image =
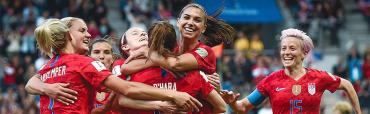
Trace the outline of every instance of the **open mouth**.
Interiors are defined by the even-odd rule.
[[[292,57],[284,57],[283,60],[285,62],[291,62],[295,59]]]
[[[189,27],[185,27],[185,31],[188,32],[194,32],[195,30],[194,29]]]
[[[88,38],[87,40],[83,40],[83,43],[88,45],[90,40]]]
[[[146,39],[148,38],[143,37],[139,39],[139,42],[144,41],[148,40]]]

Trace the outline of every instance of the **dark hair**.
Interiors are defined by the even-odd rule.
[[[148,33],[149,39],[148,43],[149,49],[149,53],[153,51],[157,51],[159,54],[164,56],[165,57],[174,57],[176,56],[174,52],[173,54],[173,50],[176,46],[176,33],[174,28],[171,24],[166,21],[161,21],[154,23],[149,29]],[[150,55],[149,56],[150,58]]]
[[[220,15],[223,9],[223,7],[219,8],[213,15],[214,16],[208,16],[205,10],[201,5],[193,3],[190,4],[186,5],[181,11],[178,17],[179,18],[181,18],[181,16],[185,9],[192,7],[202,10],[205,16],[204,21],[205,19],[205,25],[207,26],[205,31],[203,34],[205,37],[204,43],[209,46],[212,47],[220,44],[223,42],[227,43],[231,43],[233,41],[235,34],[235,29],[230,25],[221,20],[215,18]]]
[[[233,41],[235,34],[235,29],[230,25],[221,20],[219,20],[211,16],[207,16],[207,24],[206,22],[207,27],[204,33],[203,33],[205,37],[204,43],[207,45],[212,47],[221,44],[222,42],[226,43],[230,43]]]
[[[109,36],[107,37],[94,39],[89,45],[89,48],[88,55],[91,55],[93,48],[94,44],[99,43],[103,43],[101,42],[107,43],[112,46],[110,41],[107,40],[107,38],[111,38]],[[111,51],[111,52],[113,56],[113,46],[110,51]]]

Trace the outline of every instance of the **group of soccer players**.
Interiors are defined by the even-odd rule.
[[[237,112],[246,112],[250,109],[259,105],[265,98],[269,97],[274,113],[319,113],[319,106],[322,94],[326,90],[333,92],[338,89],[342,89],[347,92],[356,113],[361,113],[357,96],[351,84],[346,80],[322,71],[302,67],[302,61],[313,48],[312,40],[304,32],[294,29],[282,30],[280,54],[284,69],[273,73],[258,84],[256,90],[244,99],[237,101],[239,95],[229,91],[220,91],[216,72],[216,58],[210,46],[224,42],[233,41],[234,29],[229,25],[212,17],[207,15],[203,7],[197,4],[189,4],[181,10],[177,22],[180,34],[179,41],[176,41],[176,34],[173,26],[167,22],[159,21],[151,26],[148,33],[139,28],[131,28],[125,32],[121,38],[119,47],[124,58],[113,63],[112,46],[105,40],[95,40],[89,45],[91,36],[87,31],[86,23],[82,19],[71,17],[60,19],[49,19],[41,25],[36,28],[35,32],[37,43],[41,52],[50,56],[50,61],[34,76],[27,82],[26,89],[29,93],[41,95],[40,108],[41,113],[78,113],[82,114],[93,113],[137,113],[146,114],[158,112],[173,113],[200,113],[204,114],[225,112],[227,103]],[[198,41],[202,34],[206,38],[205,43]],[[89,52],[89,57],[85,56],[85,52]]]

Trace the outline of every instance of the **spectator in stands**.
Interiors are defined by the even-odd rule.
[[[19,53],[20,51],[20,44],[21,36],[19,32],[14,28],[7,36],[7,40],[8,40],[10,44],[8,45],[7,50],[8,57],[12,58],[13,56],[14,55]]]
[[[99,32],[100,30],[101,36],[102,37],[103,37],[110,34],[112,31],[112,27],[110,26],[106,17],[104,17],[100,19]]]
[[[251,59],[254,59],[251,61],[255,61],[255,57],[260,54],[261,54],[264,49],[264,45],[262,41],[261,40],[259,33],[253,33],[251,40],[249,44],[250,44],[250,52],[248,57]]]
[[[34,30],[34,24],[30,25],[29,24],[26,28],[26,31],[24,35],[22,36],[21,41],[21,54],[26,55],[35,55],[36,53],[36,47],[35,43],[36,43],[33,30]]]
[[[237,38],[234,44],[234,49],[237,51],[247,52],[249,48],[249,41],[247,37],[243,31],[239,31],[237,34]]]
[[[34,6],[33,2],[31,0],[27,0],[29,1],[26,1],[26,7],[24,7],[23,12],[23,21],[24,23],[31,22],[36,22],[36,19],[39,15],[39,10],[38,8]]]
[[[357,86],[359,87],[360,80],[362,79],[362,68],[360,56],[357,50],[357,47],[355,46],[353,46],[350,51],[348,57],[347,61],[348,65],[349,76],[349,80],[353,83],[355,87]],[[357,89],[356,89],[357,91],[359,90]]]
[[[100,25],[100,20],[105,17],[106,17],[108,11],[107,7],[104,2],[103,0],[95,0],[94,3],[93,7],[92,8],[92,15],[94,15],[94,18],[93,18],[96,23],[97,21],[97,25]],[[145,7],[147,7],[146,5]]]
[[[3,28],[4,32],[9,32],[13,30],[18,26],[20,18],[16,16],[14,9],[15,8],[8,8],[7,10],[6,8],[6,12],[5,15],[0,19],[2,19],[1,21],[3,25]]]
[[[96,22],[92,20],[92,21],[89,22],[88,27],[88,31],[91,35],[91,39],[94,39],[101,36],[101,34],[98,27],[97,26]]]
[[[368,48],[368,49],[365,53],[364,58],[364,62],[363,60],[364,64],[362,65],[363,75],[366,80],[370,80],[370,48]]]
[[[333,74],[339,76],[343,76],[340,78],[344,78],[347,79],[348,77],[347,78],[348,74],[348,66],[346,64],[345,58],[342,56],[341,55],[338,59],[337,63],[333,66]]]
[[[256,64],[252,66],[252,75],[254,79],[253,80],[254,84],[258,84],[259,80],[260,81],[270,74],[269,67],[266,60],[266,57],[262,56],[264,55],[260,55],[256,57],[257,59]]]

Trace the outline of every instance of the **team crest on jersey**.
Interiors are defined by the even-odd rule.
[[[106,69],[106,68],[102,62],[98,61],[95,61],[91,62],[91,63],[98,72],[99,70],[99,72]]]
[[[113,67],[112,72],[113,75],[117,76],[121,75],[121,70],[120,72],[121,67],[120,69],[121,66],[119,65],[115,65],[117,66]]]
[[[310,95],[314,95],[316,91],[315,84],[316,83],[308,83],[308,91]]]
[[[97,92],[96,95],[96,100],[100,102],[101,102],[105,99],[106,93],[104,92]]]
[[[299,95],[301,92],[301,85],[293,85],[292,88],[292,93],[295,95]]]
[[[202,48],[197,48],[197,50],[195,52],[201,56],[203,58],[207,57],[208,55],[208,53],[206,49]]]

